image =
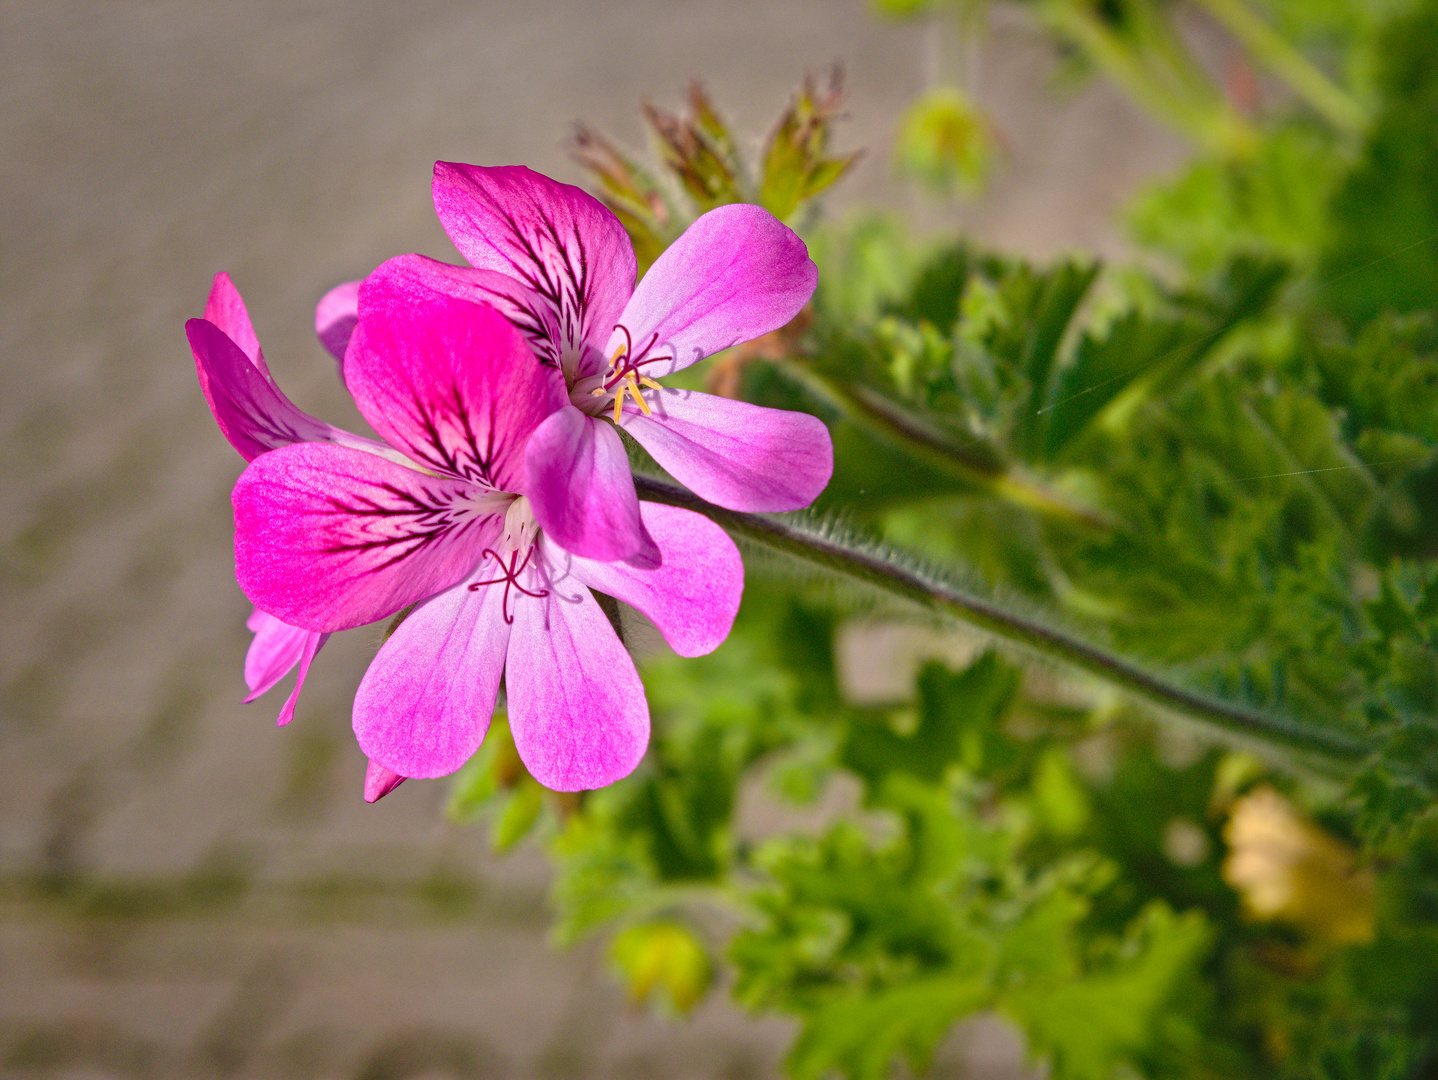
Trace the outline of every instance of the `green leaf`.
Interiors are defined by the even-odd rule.
[[[1042,446],[1046,457],[1056,457],[1094,422],[1121,427],[1139,403],[1178,385],[1208,358],[1229,332],[1267,309],[1288,271],[1284,265],[1243,257],[1228,266],[1215,294],[1178,297],[1183,306],[1171,315],[1155,318],[1132,313],[1113,322],[1104,336],[1084,334],[1072,363],[1058,373],[1044,411]]]
[[[1033,791],[1034,803],[1044,825],[1050,832],[1058,836],[1074,836],[1080,834],[1088,823],[1090,812],[1087,794],[1077,780],[1067,754],[1057,747],[1050,747],[1039,758],[1033,777]]]
[[[817,1080],[834,1072],[852,1080],[881,1080],[892,1075],[892,1062],[903,1057],[917,1075],[924,1075],[935,1045],[958,1019],[982,1009],[992,998],[992,990],[981,976],[963,979],[948,976],[914,980],[903,985],[872,993],[858,993],[827,1003],[808,1018],[785,1063],[794,1080]]]
[[[950,763],[958,762],[974,773],[1006,756],[1007,746],[999,730],[999,718],[1012,699],[1017,687],[1016,672],[990,651],[960,673],[951,673],[938,663],[927,664],[919,676],[919,720],[911,735],[894,733],[882,720],[853,728],[841,755],[843,762],[874,784],[891,772],[902,771],[932,782],[939,780]]]
[[[1344,182],[1333,203],[1333,239],[1323,257],[1320,273],[1324,301],[1355,327],[1387,310],[1400,313],[1438,308],[1438,127],[1432,120],[1438,108],[1438,70],[1432,63],[1433,42],[1438,41],[1438,5],[1428,1],[1409,17],[1397,21],[1385,31],[1381,81],[1383,107],[1364,148],[1362,161]]]
[[[1213,941],[1210,926],[1200,913],[1176,914],[1159,902],[1154,902],[1132,924],[1112,955],[1080,978],[1067,977],[1059,971],[1055,981],[1017,987],[1004,995],[999,1008],[1028,1032],[1032,1054],[1050,1058],[1055,1080],[1108,1080],[1119,1066],[1131,1065],[1152,1039],[1152,1030],[1180,979],[1193,972]]]

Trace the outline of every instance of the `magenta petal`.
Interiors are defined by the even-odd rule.
[[[263,452],[300,441],[360,441],[303,412],[293,404],[227,334],[208,320],[193,319],[186,322],[186,333],[194,356],[201,388],[224,435],[246,460],[252,460]]]
[[[308,637],[312,632],[287,624],[256,607],[245,624],[255,635],[247,652],[244,667],[244,677],[250,693],[243,699],[245,703],[251,702],[269,690],[299,662]]]
[[[578,350],[587,341],[597,345],[607,339],[634,287],[636,264],[631,241],[619,220],[594,197],[574,186],[562,184],[518,165],[492,168],[437,161],[432,186],[434,205],[444,230],[465,259],[477,268],[495,271],[516,279],[547,302],[559,322],[564,348]]]
[[[554,790],[571,791],[602,787],[630,774],[644,754],[649,737],[649,715],[643,687],[632,660],[590,592],[571,578],[552,582],[547,602],[516,605],[506,670],[509,721],[518,753],[531,774],[542,784]]]
[[[507,491],[518,491],[522,477],[525,442],[556,403],[557,371],[544,367],[514,327],[492,307],[440,295],[424,303],[411,303],[392,293],[392,280],[383,275],[367,279],[361,292],[361,316],[345,359],[345,380],[361,412],[384,439],[427,468]]]
[[[328,352],[342,365],[350,337],[358,319],[358,300],[360,281],[344,282],[328,291],[317,304],[315,315],[315,328],[317,336]]]
[[[664,388],[645,395],[654,410],[650,418],[627,405],[621,424],[650,454],[659,465],[701,497],[725,508],[749,512],[780,512],[808,506],[827,485],[833,470],[832,440],[825,424],[811,414],[769,408],[698,392]]]
[[[711,653],[727,637],[739,606],[743,585],[743,563],[735,544],[719,526],[700,514],[659,504],[640,502],[642,520],[663,554],[663,566],[652,570],[637,569],[623,562],[602,562],[571,556],[570,573],[585,585],[635,607],[654,623],[668,644],[681,656],[692,657]]]
[[[277,719],[277,726],[285,726],[290,722],[312,661],[330,635],[293,627],[256,607],[245,624],[255,635],[245,660],[245,678],[251,692],[243,699],[245,703],[253,702],[298,664],[299,668],[295,685],[282,707]]]
[[[392,771],[370,759],[367,765],[363,794],[364,802],[373,804],[403,783],[406,777]]]
[[[324,633],[311,632],[307,635],[299,661],[296,682],[290,694],[283,705],[277,718],[277,726],[286,726],[293,718],[296,706],[310,667],[316,655],[331,635]]]
[[[435,777],[458,770],[480,746],[491,720],[511,630],[504,620],[505,587],[484,587],[475,592],[460,584],[415,609],[382,646],[360,684],[354,703],[353,726],[359,745],[369,758],[406,777]],[[476,578],[485,577],[482,566]]]
[[[508,319],[525,337],[538,356],[557,367],[561,361],[563,345],[553,306],[516,279],[497,272],[448,264],[417,254],[409,254],[388,260],[371,275],[372,284],[366,295],[367,303],[423,303],[445,296],[492,306]],[[383,289],[376,287],[379,281],[385,282]]]
[[[644,367],[644,374],[657,377],[688,366],[699,359],[784,326],[802,309],[817,285],[817,271],[802,240],[766,210],[746,203],[718,207],[701,216],[652,264],[618,319],[627,329],[636,353],[657,335],[654,353],[673,357]],[[606,356],[626,340],[618,331],[607,341]]]
[[[266,379],[272,381],[244,301],[227,273],[216,273],[207,302],[203,318],[216,326],[236,344],[244,354]]]
[[[573,406],[566,406],[551,415],[531,436],[525,457],[526,478],[523,490],[530,498],[536,520],[543,531],[566,550],[593,559],[608,561],[640,556],[657,559],[657,552],[642,523],[632,475],[621,439],[612,426],[588,416]]]
[[[473,569],[483,549],[499,531],[503,519],[475,500],[476,490],[469,482],[423,474],[372,454],[324,443],[301,443],[267,453],[254,460],[237,481],[233,494],[237,579],[253,603],[287,623],[328,633],[369,623],[455,585]]]

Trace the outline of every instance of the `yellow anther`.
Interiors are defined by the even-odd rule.
[[[640,390],[635,374],[632,372],[627,375],[628,389],[634,400],[645,416],[651,415],[651,410],[642,396]]]
[[[609,358],[608,365],[611,369],[615,368],[620,357],[626,353],[627,349],[627,345],[621,345],[616,348],[615,353]]]
[[[639,382],[643,385],[656,390],[662,389],[661,385],[651,378],[644,376],[639,376]]]
[[[590,391],[591,396],[602,396],[607,392],[604,388],[600,387]]]
[[[635,375],[631,373],[626,376],[624,381],[619,384],[614,400],[614,420],[616,424],[620,421],[626,395],[632,396],[637,407],[647,416],[652,415],[652,410],[641,394]]]

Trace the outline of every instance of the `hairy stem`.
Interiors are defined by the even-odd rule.
[[[1177,686],[1137,665],[1052,626],[888,561],[880,554],[860,548],[793,521],[732,511],[712,505],[671,482],[636,474],[635,483],[641,498],[703,513],[733,535],[783,553],[985,631],[995,637],[1091,675],[1165,711],[1175,713],[1223,733],[1274,748],[1297,751],[1319,763],[1342,767],[1354,765],[1370,752],[1366,744],[1355,736],[1267,714]]]

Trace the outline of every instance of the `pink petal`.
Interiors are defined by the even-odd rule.
[[[370,623],[446,589],[465,578],[500,528],[503,519],[476,498],[476,489],[466,481],[423,474],[368,453],[324,443],[301,443],[275,450],[254,460],[237,481],[232,497],[236,530],[236,573],[241,587],[256,605],[292,625],[327,633]]]
[[[203,318],[216,326],[233,341],[267,380],[273,382],[266,364],[250,318],[243,300],[228,274],[221,272],[216,274],[207,302]]]
[[[504,620],[505,587],[484,587],[475,592],[462,584],[435,597],[414,610],[382,646],[360,684],[354,703],[353,726],[360,747],[374,762],[404,776],[435,778],[458,770],[480,746],[491,720],[511,630]],[[486,577],[481,566],[475,579]]]
[[[326,633],[310,632],[306,638],[300,658],[295,686],[283,705],[277,718],[277,726],[286,726],[293,718],[298,699],[306,679],[311,663],[330,635]]]
[[[406,777],[394,772],[372,760],[367,763],[363,794],[364,801],[373,804],[403,783]]]
[[[559,400],[559,372],[543,366],[513,326],[493,308],[444,296],[416,305],[393,291],[391,279],[383,275],[365,280],[361,296],[362,317],[354,332],[345,361],[346,382],[361,412],[382,437],[428,469],[507,491],[517,491],[522,480],[524,447],[530,435]]]
[[[360,281],[344,282],[328,291],[317,304],[315,315],[315,330],[319,339],[328,352],[342,365],[349,340],[358,318],[358,298]]]
[[[566,406],[552,414],[531,436],[525,457],[526,476],[523,492],[529,496],[538,526],[564,549],[589,558],[607,561],[637,557],[657,565],[658,554],[641,521],[633,480],[623,443],[612,426],[588,416],[573,406]]]
[[[827,485],[833,470],[832,440],[824,423],[810,414],[769,408],[702,393],[667,388],[645,393],[654,415],[646,418],[629,402],[620,423],[663,468],[701,497],[725,508],[749,512],[781,512],[808,506]]]
[[[442,226],[457,249],[473,266],[513,277],[546,301],[558,320],[565,349],[579,350],[586,341],[596,345],[608,337],[634,287],[636,264],[632,245],[621,223],[599,201],[576,186],[564,185],[518,165],[492,168],[438,161],[434,168],[433,201]]]
[[[256,608],[247,620],[246,625],[255,635],[247,652],[244,668],[245,681],[250,692],[243,701],[248,704],[270,689],[298,663],[304,650],[307,638],[312,632],[288,624]]]
[[[298,663],[299,669],[295,686],[282,707],[277,719],[278,726],[284,726],[290,722],[312,661],[327,640],[329,635],[293,627],[255,607],[245,625],[256,634],[247,653],[245,664],[245,678],[251,692],[243,699],[246,704],[252,702],[272,687]]]
[[[563,345],[555,314],[551,306],[517,279],[493,271],[451,265],[417,254],[398,256],[381,265],[370,277],[387,282],[383,295],[372,288],[370,297],[395,302],[422,303],[446,296],[491,306],[505,316],[523,335],[540,358],[558,367],[562,358]]]
[[[551,594],[544,603],[519,603],[515,608],[506,672],[509,720],[518,753],[532,776],[553,790],[572,791],[602,787],[630,774],[644,754],[649,734],[649,715],[643,687],[632,660],[589,591],[571,578],[551,583]],[[547,559],[545,539],[540,540],[541,556]]]
[[[186,332],[196,364],[200,385],[222,432],[240,454],[250,461],[264,452],[299,441],[342,441],[352,444],[369,442],[327,425],[296,407],[225,332],[207,320],[193,319],[186,322]]]
[[[817,285],[817,271],[802,240],[767,211],[755,205],[735,204],[716,208],[698,218],[651,266],[617,321],[628,329],[636,353],[657,335],[653,351],[667,358],[642,370],[653,378],[687,367],[699,359],[784,326],[802,309]],[[606,357],[627,339],[618,331],[607,340]]]
[[[692,657],[711,653],[727,637],[739,606],[743,585],[743,564],[735,544],[719,526],[698,513],[642,501],[640,505],[643,522],[662,552],[663,565],[653,570],[638,569],[624,562],[602,562],[570,556],[569,571],[581,583],[633,606],[649,618],[678,655]]]

